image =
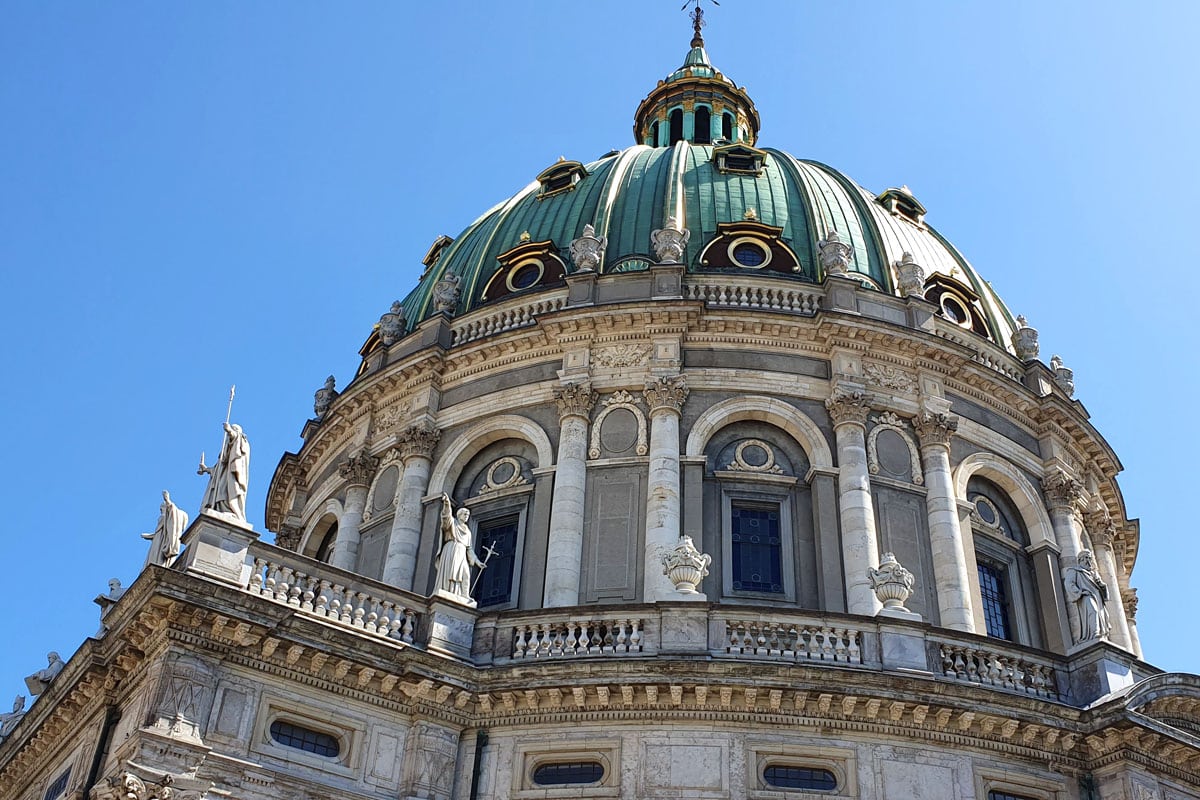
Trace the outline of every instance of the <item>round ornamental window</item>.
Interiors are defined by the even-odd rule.
[[[749,442],[743,447],[739,448],[738,454],[745,463],[752,468],[762,469],[768,466],[771,456],[763,446],[756,442]]]
[[[498,484],[504,484],[512,480],[515,476],[517,468],[516,463],[510,459],[505,459],[495,464],[489,472],[489,481]]]
[[[771,259],[771,253],[759,239],[751,237],[743,237],[732,242],[728,249],[728,254],[731,260],[739,266],[749,269],[759,269],[767,265]]]
[[[604,766],[596,761],[580,761],[578,762],[561,762],[543,763],[535,768],[532,776],[534,784],[541,786],[557,786],[595,784],[600,782],[604,776]]]
[[[833,791],[837,789],[837,783],[836,776],[829,770],[825,769],[783,765],[769,765],[765,768],[763,776],[764,781],[768,786],[786,789],[795,789],[815,791]]]
[[[520,264],[509,273],[506,280],[507,288],[512,292],[521,291],[533,287],[541,280],[544,270],[543,263],[537,259],[530,259]]]
[[[994,527],[998,525],[999,521],[999,515],[994,505],[986,498],[982,496],[978,496],[975,500],[975,508],[977,513],[980,518],[986,525]]]
[[[958,298],[948,294],[941,297],[941,307],[944,314],[951,321],[961,326],[969,326],[970,322],[970,313],[964,305]]]
[[[907,443],[902,435],[895,430],[883,429],[879,434],[876,443],[876,449],[879,465],[886,474],[895,477],[909,478],[911,474],[911,461]]]

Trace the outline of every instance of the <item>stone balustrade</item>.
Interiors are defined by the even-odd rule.
[[[451,330],[451,344],[456,346],[510,330],[533,325],[538,316],[560,310],[566,306],[567,294],[564,290],[541,294],[515,302],[502,303],[492,307],[488,306],[455,320]]]
[[[730,617],[723,618],[726,639],[725,646],[718,654],[799,661],[820,661],[859,665],[863,663],[861,632],[855,628],[834,626],[792,618],[783,621]]]
[[[822,295],[815,287],[807,286],[803,288],[783,285],[777,280],[757,280],[739,275],[736,282],[709,277],[703,278],[690,277],[684,281],[683,292],[684,299],[704,301],[709,306],[759,309],[812,315],[819,307]]]
[[[512,658],[517,659],[638,654],[642,652],[644,622],[638,618],[599,619],[542,622],[516,625],[512,631]]]
[[[1048,659],[1040,659],[1031,655],[954,641],[937,641],[938,664],[933,670],[935,674],[956,681],[983,685],[1050,699],[1065,699],[1059,688],[1059,683],[1054,663]]]
[[[983,366],[998,372],[1015,381],[1022,382],[1024,374],[1024,365],[1001,347],[989,342],[946,319],[934,317],[934,333],[941,338],[959,345],[968,350],[972,359]]]
[[[250,593],[293,607],[306,614],[321,618],[338,625],[413,644],[420,613],[415,609],[421,600],[326,565],[262,543],[256,543],[250,547],[249,557],[253,560],[249,578],[243,588]]]

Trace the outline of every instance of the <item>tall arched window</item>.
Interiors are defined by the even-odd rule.
[[[650,129],[649,146],[656,147],[659,145],[659,131],[660,125],[657,121],[652,124]]]
[[[708,107],[704,106],[698,106],[695,110],[694,122],[695,128],[694,141],[699,144],[707,144],[711,143],[711,113]]]
[[[682,109],[675,109],[670,114],[670,139],[669,144],[673,145],[684,138],[683,130],[684,117]]]
[[[734,127],[734,118],[732,114],[728,112],[724,112],[722,115],[722,137],[729,141],[733,141]]]
[[[1029,540],[1020,516],[1003,490],[984,478],[972,476],[967,485],[967,498],[972,506],[971,519],[982,611],[988,636],[1036,646],[1040,646],[1041,636],[1036,613],[1037,604],[1032,570],[1026,548]]]

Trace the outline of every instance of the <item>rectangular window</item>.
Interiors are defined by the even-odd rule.
[[[782,570],[782,544],[780,510],[778,505],[747,504],[734,502],[731,507],[732,585],[734,591],[773,593],[784,593]]]
[[[481,522],[475,535],[475,546],[476,554],[480,560],[487,560],[489,547],[496,552],[487,562],[487,568],[481,571],[473,595],[480,608],[508,603],[511,599],[512,587],[517,545],[519,516],[514,515]]]
[[[1034,799],[1025,796],[1012,794],[1006,791],[994,790],[988,791],[988,800],[1032,800]]]
[[[70,768],[57,778],[47,789],[42,800],[54,800],[64,794],[68,785],[70,774]]]
[[[1007,579],[1004,569],[982,562],[978,562],[978,574],[987,634],[992,637],[1008,640],[1012,639],[1008,608],[1007,592],[1005,588]]]

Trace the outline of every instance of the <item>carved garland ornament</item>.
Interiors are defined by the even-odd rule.
[[[648,345],[623,344],[605,348],[596,351],[593,356],[595,363],[599,366],[609,368],[620,368],[629,367],[646,363],[650,350]]]
[[[753,473],[782,475],[784,471],[776,462],[776,456],[774,450],[767,442],[757,439],[748,439],[739,443],[736,448],[732,460],[724,469],[735,471],[741,471]],[[745,451],[751,447],[756,447],[765,452],[765,460],[760,464],[753,464],[745,460]]]
[[[597,417],[592,427],[588,455],[589,459],[598,459],[602,452],[600,438],[601,430],[604,419],[613,411],[619,408],[623,408],[632,412],[638,421],[636,452],[640,457],[646,455],[648,451],[648,440],[646,416],[638,406],[634,397],[628,391],[622,390],[607,397],[602,403],[604,407]]]
[[[878,436],[885,430],[891,430],[899,434],[907,447],[910,455],[910,461],[911,479],[914,484],[922,485],[924,481],[918,449],[903,426],[902,420],[895,414],[890,412],[879,415],[875,420],[876,424],[870,433],[867,440],[867,454],[869,471],[873,475],[878,474],[880,470],[880,464],[878,456],[877,443]]]
[[[864,366],[864,376],[869,383],[885,388],[907,393],[915,393],[917,389],[917,382],[915,378],[903,370],[889,365],[872,363]]]

